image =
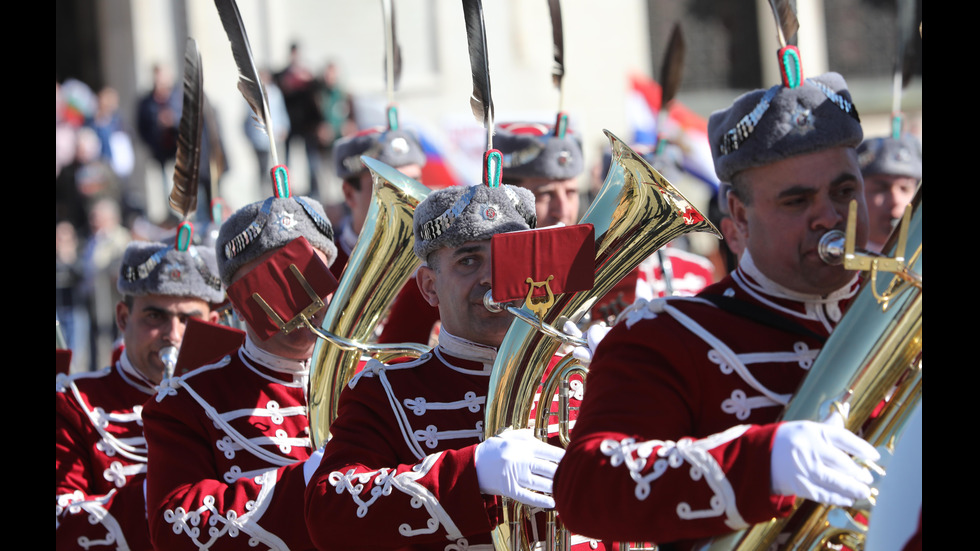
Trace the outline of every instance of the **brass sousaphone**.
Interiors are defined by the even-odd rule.
[[[375,329],[397,294],[420,263],[413,251],[413,216],[415,208],[431,190],[388,165],[367,157],[361,157],[373,177],[373,194],[366,221],[321,325],[324,330],[343,339],[318,340],[312,357],[310,379],[309,416],[314,446],[319,447],[329,439],[329,426],[336,417],[340,393],[353,376],[363,353],[382,361],[404,356],[419,357],[430,349],[422,344],[370,344]]]
[[[561,328],[567,320],[578,322],[611,289],[646,258],[677,237],[692,232],[705,232],[721,238],[721,234],[681,193],[646,161],[621,140],[606,129],[612,152],[610,169],[599,192],[579,223],[594,225],[595,232],[595,267],[594,286],[591,290],[559,295],[554,298],[554,303],[536,323],[527,323],[524,318],[536,318],[525,306],[521,318],[513,322],[498,351],[491,375],[485,418],[485,440],[508,428],[519,429],[528,427],[531,407],[545,370],[564,339],[555,336],[555,327]],[[499,551],[521,548],[523,538],[520,534],[523,518],[517,503],[509,503],[504,508],[504,519],[493,532],[494,546]],[[562,549],[562,541],[547,541],[544,549]],[[555,529],[554,540],[567,540],[567,530]],[[552,373],[567,372],[568,362],[562,361]],[[547,414],[549,407],[538,406],[538,419]],[[549,404],[551,395],[542,394],[541,402]]]

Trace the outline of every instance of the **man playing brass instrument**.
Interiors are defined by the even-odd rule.
[[[414,212],[415,253],[423,262],[417,278],[421,294],[440,311],[442,326],[437,347],[416,361],[386,365],[371,359],[340,396],[338,416],[331,426],[331,438],[323,449],[322,459],[306,490],[306,521],[318,549],[382,548],[389,549],[489,549],[492,530],[499,521],[499,497],[504,496],[537,508],[552,508],[551,478],[564,450],[537,440],[529,430],[513,430],[483,441],[486,399],[496,352],[514,318],[507,312],[491,313],[482,302],[491,284],[491,236],[534,227],[534,197],[528,190],[505,185],[456,186],[433,191]]]
[[[123,298],[116,306],[116,322],[123,336],[123,350],[115,364],[98,372],[58,376],[56,398],[56,548],[61,549],[98,549],[97,542],[106,542],[107,548],[150,549],[144,487],[147,457],[140,410],[166,376],[167,368],[161,353],[169,349],[176,351],[181,346],[187,322],[191,317],[216,323],[218,315],[211,307],[224,300],[213,250],[190,245],[180,250],[165,243],[132,242],[124,252],[117,287]]]
[[[302,499],[305,486],[305,468],[313,452],[307,413],[307,390],[310,362],[317,336],[303,324],[288,333],[265,325],[269,318],[260,310],[255,314],[256,293],[277,313],[286,304],[318,305],[302,289],[295,293],[289,285],[298,280],[289,267],[295,264],[322,300],[330,292],[314,285],[313,274],[329,275],[328,267],[336,256],[332,228],[321,205],[310,197],[295,197],[284,194],[243,206],[223,223],[215,246],[220,276],[237,315],[245,319],[246,337],[242,345],[214,362],[175,377],[144,405],[144,429],[148,446],[147,511],[152,541],[156,549],[244,549],[260,545],[262,549],[287,550],[313,549],[302,516]],[[326,309],[325,303],[308,318],[315,323]]]
[[[641,301],[628,308],[595,350],[583,402],[569,448],[555,475],[554,498],[565,525],[574,532],[608,540],[644,540],[688,550],[695,540],[720,535],[788,514],[797,497],[845,507],[870,495],[871,474],[849,456],[877,461],[876,449],[844,428],[836,414],[823,423],[809,421],[775,422],[858,288],[857,273],[823,263],[816,252],[819,239],[829,230],[845,228],[849,202],[858,201],[857,247],[863,247],[869,235],[861,172],[855,149],[862,139],[862,129],[843,78],[835,72],[809,78],[794,87],[783,85],[747,93],[709,118],[709,134],[718,179],[732,185],[727,204],[746,246],[739,265],[729,276],[694,296]]]

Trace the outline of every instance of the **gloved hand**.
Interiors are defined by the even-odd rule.
[[[565,453],[564,449],[543,442],[534,437],[532,429],[508,430],[477,445],[475,453],[475,463],[480,491],[485,494],[507,497],[533,507],[555,508],[553,497],[535,492],[552,493],[553,477],[559,462]]]
[[[866,468],[859,466],[851,456],[870,461],[878,461],[881,455],[871,444],[836,423],[819,423],[811,421],[793,421],[784,423],[776,430],[771,457],[772,472],[771,477],[772,489],[775,495],[794,495],[824,504],[839,506],[851,506],[858,500],[868,498],[871,494],[872,475]]]
[[[589,366],[594,352],[599,343],[611,329],[611,327],[606,326],[605,322],[600,322],[591,326],[586,332],[585,340],[587,341],[588,346],[578,346],[573,349],[572,353],[573,357],[577,359],[584,365]],[[563,331],[568,334],[578,338],[583,338],[583,334],[574,322],[567,320],[563,327]]]
[[[322,446],[314,452],[304,463],[303,468],[303,472],[306,486],[308,485],[313,475],[321,462],[324,450],[324,446]]]

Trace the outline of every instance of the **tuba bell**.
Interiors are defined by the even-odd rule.
[[[707,232],[721,238],[720,233],[686,198],[645,160],[622,141],[606,129],[612,152],[612,161],[602,187],[580,222],[594,225],[596,252],[594,286],[591,290],[557,296],[551,308],[539,319],[540,323],[528,323],[516,318],[501,343],[491,374],[484,429],[486,439],[508,428],[518,429],[527,427],[534,398],[550,360],[563,340],[543,331],[540,327],[562,327],[567,319],[576,322],[592,309],[595,303],[643,260],[673,239],[690,232]],[[493,533],[494,546],[499,551],[519,548],[522,544],[520,534],[522,519],[517,504],[509,503],[504,506],[504,517]],[[567,539],[567,531],[560,529],[553,530],[555,540]],[[553,372],[570,372],[564,365]]]
[[[341,391],[353,376],[361,355],[365,352],[382,361],[404,356],[421,356],[429,347],[412,343],[405,344],[367,345],[388,307],[420,262],[413,252],[413,216],[415,207],[428,195],[430,189],[382,162],[366,157],[361,159],[371,172],[373,181],[373,194],[365,223],[321,325],[324,330],[343,339],[318,339],[311,361],[309,411],[311,431],[315,448],[329,440],[329,428],[337,413],[337,405]]]
[[[781,420],[824,420],[831,409],[847,403],[846,428],[861,435],[881,452],[881,466],[886,468],[921,400],[922,308],[921,269],[922,225],[920,185],[901,226],[892,235],[885,247],[889,257],[863,256],[853,251],[853,214],[849,219],[846,252],[843,256],[844,267],[863,269],[863,287],[818,355],[797,392],[784,411]],[[700,543],[695,549],[703,551],[767,549],[782,534],[788,534],[788,540],[778,542],[782,549],[831,549],[843,545],[855,550],[863,549],[867,527],[866,520],[874,515],[874,499],[847,508],[824,505],[798,498],[792,515]],[[883,472],[878,472],[872,487],[876,494]]]

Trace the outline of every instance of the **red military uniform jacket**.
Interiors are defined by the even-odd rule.
[[[770,453],[778,418],[842,314],[841,310],[858,289],[856,282],[826,298],[803,296],[781,288],[760,274],[748,255],[729,277],[703,291],[698,297],[641,301],[629,308],[598,346],[590,367],[585,395],[570,446],[556,473],[554,493],[558,510],[569,529],[594,537],[675,543],[678,549],[690,548],[692,541],[741,529],[789,512],[794,497],[771,495]],[[719,308],[703,297],[723,295],[757,306],[780,320],[782,328]]]
[[[136,371],[123,353],[117,363],[98,372],[57,376],[56,400],[56,549],[151,549],[146,521],[143,485],[146,471],[146,446],[142,429],[141,412],[143,402],[152,396],[153,384]]]
[[[306,517],[315,545],[322,550],[378,546],[387,549],[492,549],[491,532],[499,520],[500,499],[480,493],[474,459],[475,446],[483,439],[486,396],[496,349],[458,339],[442,330],[438,347],[416,361],[390,365],[371,360],[341,394],[337,418],[331,426],[331,438],[306,491]],[[603,545],[576,537],[573,541],[592,549]]]
[[[303,518],[304,462],[312,452],[306,402],[308,363],[276,358],[256,348],[249,338],[244,345],[218,362],[165,381],[155,398],[148,401],[144,409],[144,428],[149,452],[147,495],[150,536],[157,549],[175,550],[186,549],[246,549],[301,550],[313,548]]]

